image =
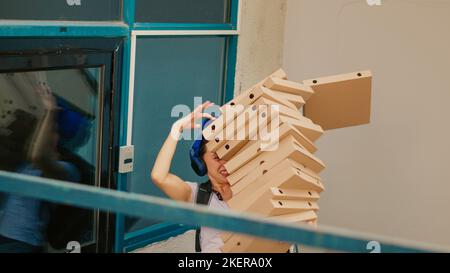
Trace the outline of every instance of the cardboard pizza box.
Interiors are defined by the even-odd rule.
[[[372,75],[370,71],[361,71],[352,73],[304,80],[302,84],[310,85],[314,92],[304,109],[305,116],[309,118],[315,123],[319,125],[325,130],[342,128],[370,123],[371,109],[371,101]]]
[[[286,93],[280,91],[272,90],[275,94],[285,99],[290,102],[298,109],[302,108],[305,104],[305,101],[302,96]]]
[[[264,144],[269,143],[264,140],[259,140],[257,141],[252,141],[248,143],[228,161],[225,165],[225,167],[230,174],[234,172],[251,160],[256,157],[264,151],[262,149]],[[303,147],[311,153],[317,152],[317,149],[313,143],[302,134],[299,130],[289,123],[282,123],[279,128],[278,132],[269,132],[269,134],[274,134],[278,133],[278,139],[279,141],[283,140],[286,136],[290,135],[294,137]],[[267,136],[266,139],[276,139],[276,136]],[[235,143],[229,142],[230,147],[234,147]],[[221,158],[222,153],[219,155],[219,151],[218,153],[219,157]]]
[[[272,199],[277,200],[295,200],[314,201],[318,201],[320,197],[319,193],[313,190],[299,189],[288,188],[280,187],[271,187],[269,188],[269,192],[270,194]]]
[[[319,193],[323,191],[324,187],[320,179],[309,175],[301,166],[291,159],[285,159],[267,172],[262,172],[257,178],[246,185],[238,192],[233,192],[233,197],[227,202],[231,209],[238,211],[244,211],[256,201],[269,187],[277,187],[297,189],[311,190]]]
[[[302,115],[295,105],[269,89],[262,87],[258,87],[251,92],[245,97],[243,99],[225,107],[220,116],[210,124],[202,131],[203,135],[206,140],[212,140],[228,126],[238,116],[243,112],[254,105],[277,105],[281,114],[294,118],[300,118]]]
[[[249,213],[253,213],[264,216],[276,216],[285,214],[311,210],[315,211],[319,210],[317,203],[313,201],[284,200],[280,200],[266,199],[261,198],[255,202],[251,207],[245,211]]]
[[[316,220],[318,217],[317,213],[312,210],[309,211],[299,212],[289,214],[285,214],[277,216],[273,216],[266,218],[270,220],[282,222],[294,224],[298,224]]]
[[[270,169],[279,162],[286,158],[290,158],[301,164],[316,173],[320,173],[325,167],[323,162],[304,148],[292,136],[288,136],[281,140],[276,150],[264,152],[260,154],[255,158],[228,176],[227,179],[232,186],[235,184],[248,174],[260,167],[266,170]]]
[[[250,105],[253,99],[258,99],[253,95],[252,97],[250,93],[256,89],[261,90],[259,87],[263,86],[264,82],[270,77],[285,79],[287,78],[286,73],[281,69],[279,69],[266,78],[260,82],[256,84],[251,88],[239,95],[235,98],[222,106],[221,108],[222,115],[218,117],[215,121],[210,124],[203,130],[203,134],[204,138],[208,140],[212,139],[237,115],[244,110],[239,107],[233,107],[239,105]],[[236,114],[232,113],[234,108]],[[227,115],[226,112],[230,112]]]
[[[301,96],[305,102],[315,93],[311,87],[311,86],[287,80],[274,77],[270,77],[264,82],[264,86],[275,91],[278,91],[299,96]]]
[[[280,116],[280,122],[285,123],[290,123],[306,136],[311,142],[314,142],[323,135],[324,132],[320,125],[314,124],[311,120],[307,118],[302,116],[299,118],[294,118],[284,115],[285,116]]]
[[[258,238],[246,235],[237,234],[233,234],[231,238],[226,242],[222,248],[223,253],[286,253],[292,244],[284,242],[280,242],[266,239]]]

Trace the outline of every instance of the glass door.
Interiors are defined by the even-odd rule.
[[[116,188],[113,160],[118,137],[118,102],[120,70],[118,64],[121,53],[121,39],[76,39],[68,40],[8,39],[1,42],[0,52],[0,169],[35,176],[45,177],[98,187]],[[0,252],[28,252],[32,251],[55,252],[71,251],[79,246],[83,252],[98,252],[111,251],[114,237],[114,215],[97,211],[50,203],[20,196],[2,194],[0,198]]]

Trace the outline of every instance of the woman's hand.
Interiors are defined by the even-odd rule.
[[[171,199],[188,202],[193,200],[190,200],[192,191],[190,186],[177,176],[169,172],[174,153],[175,153],[177,143],[180,136],[184,129],[190,129],[201,128],[201,124],[196,124],[196,121],[201,118],[208,118],[213,120],[216,119],[209,114],[203,112],[203,111],[214,104],[208,101],[196,108],[193,112],[177,121],[173,124],[171,132],[164,143],[155,161],[151,174],[152,181],[166,194],[171,198]]]
[[[188,115],[187,116],[180,119],[173,124],[172,129],[171,135],[176,139],[178,139],[181,133],[186,129],[194,129],[201,128],[202,124],[198,124],[195,122],[199,119],[206,118],[213,120],[215,120],[215,118],[209,114],[207,113],[203,113],[203,109],[204,110],[214,105],[214,103],[208,101],[199,106],[192,112]]]

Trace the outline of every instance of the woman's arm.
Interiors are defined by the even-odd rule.
[[[172,125],[171,131],[164,143],[155,161],[151,174],[152,181],[167,195],[173,200],[189,202],[191,194],[191,188],[188,184],[176,175],[169,173],[172,159],[175,152],[178,141],[183,130],[197,128],[201,128],[201,125],[195,124],[196,120],[204,117],[214,119],[211,115],[201,112],[205,109],[214,104],[206,101],[204,104],[199,106],[189,115],[179,120]]]
[[[69,180],[68,172],[57,160],[57,153],[56,149],[57,145],[57,139],[56,124],[57,110],[56,101],[48,85],[43,86],[43,82],[46,82],[45,76],[45,72],[37,72],[37,79],[33,83],[36,99],[42,104],[44,111],[43,115],[40,119],[35,133],[31,141],[28,156],[29,161],[36,167],[42,171],[43,171],[43,176],[61,180]]]

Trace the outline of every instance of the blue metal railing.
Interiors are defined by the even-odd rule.
[[[160,198],[138,194],[105,189],[48,179],[0,171],[0,192],[16,194],[79,207],[92,208],[126,214],[130,216],[141,217],[198,226],[204,226],[276,240],[290,242],[313,247],[348,252],[368,252],[367,247],[369,241],[376,241],[380,243],[382,252],[449,252],[449,249],[427,244],[401,240],[375,235],[361,233],[329,227],[323,227],[316,228],[306,225],[294,225],[279,223],[259,218],[255,216],[240,214],[230,211],[222,211]]]

